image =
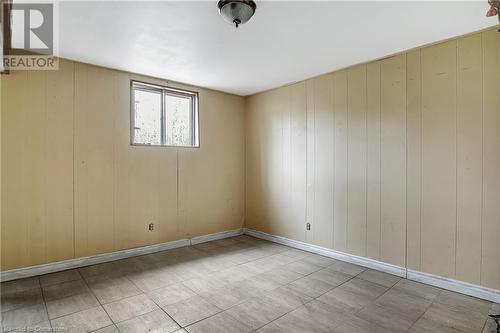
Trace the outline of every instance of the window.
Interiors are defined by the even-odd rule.
[[[194,92],[170,88],[132,81],[131,88],[131,144],[136,145],[167,146],[190,147],[199,147],[198,128],[198,94]]]

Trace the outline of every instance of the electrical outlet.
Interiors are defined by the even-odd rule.
[[[309,230],[307,231],[311,230],[311,226],[310,223],[306,223],[306,230]]]
[[[148,227],[149,231],[153,231],[154,229],[154,224],[152,223],[150,223]]]

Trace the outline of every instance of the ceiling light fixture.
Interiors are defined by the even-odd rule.
[[[220,13],[227,22],[235,25],[236,29],[241,24],[245,23],[254,15],[256,8],[256,3],[252,0],[220,0],[218,3],[218,8]]]

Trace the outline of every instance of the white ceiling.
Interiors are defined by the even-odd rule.
[[[492,26],[498,23],[497,18],[486,18],[487,1],[407,2],[270,1],[257,1],[257,11],[251,21],[237,29],[223,21],[219,15],[214,1],[99,2],[60,2],[59,7],[59,49],[62,57],[113,68],[139,73],[242,95],[251,94],[412,48]]]

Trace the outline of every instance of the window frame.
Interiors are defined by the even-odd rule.
[[[130,146],[153,147],[189,148],[200,148],[199,114],[199,93],[195,91],[170,87],[146,82],[135,80],[130,80]],[[160,123],[161,131],[160,136],[161,144],[155,144],[139,143],[135,142],[135,89],[142,91],[160,93],[161,95],[161,106]],[[167,95],[181,97],[189,97],[192,101],[192,106],[190,114],[191,122],[192,126],[191,127],[192,145],[170,145],[166,144],[166,99]]]

